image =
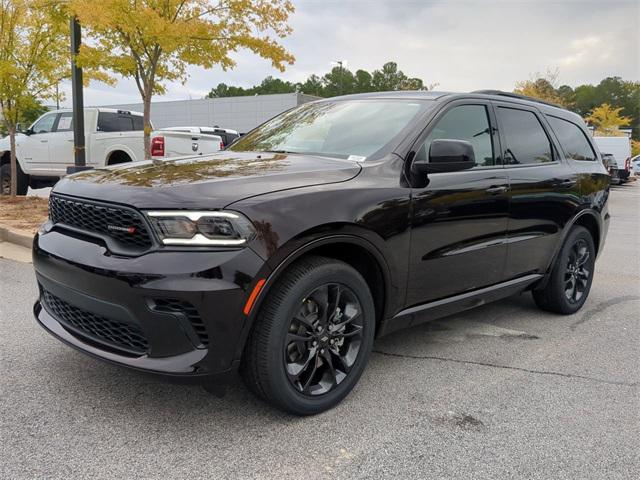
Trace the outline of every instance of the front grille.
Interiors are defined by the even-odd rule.
[[[176,313],[185,315],[188,319],[203,346],[209,346],[209,338],[206,328],[198,311],[191,303],[177,299],[171,298],[158,298],[153,300],[153,309],[158,312],[167,313]]]
[[[139,214],[134,210],[122,207],[99,204],[55,195],[51,195],[49,201],[50,219],[55,224],[61,224],[77,228],[86,231],[108,236],[124,247],[132,247],[136,249],[149,249],[153,244],[147,227]]]
[[[74,306],[64,301],[43,289],[41,298],[48,311],[65,327],[75,332],[94,340],[134,354],[145,354],[148,349],[148,341],[138,326],[99,316]]]

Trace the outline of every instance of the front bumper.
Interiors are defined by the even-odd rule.
[[[231,251],[156,251],[137,257],[123,257],[110,254],[106,247],[90,240],[68,235],[55,230],[34,237],[33,259],[40,296],[34,307],[35,318],[47,331],[65,343],[92,356],[127,367],[184,381],[203,383],[229,375],[238,364],[248,321],[241,311],[260,271],[266,268],[262,259],[250,249]]]

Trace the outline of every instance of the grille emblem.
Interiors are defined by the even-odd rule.
[[[119,226],[113,225],[107,225],[107,229],[111,230],[120,231],[132,234],[136,232],[136,228],[132,226],[126,227]]]

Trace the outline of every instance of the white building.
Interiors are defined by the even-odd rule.
[[[298,93],[281,94],[198,99],[188,100],[151,102],[151,120],[155,128],[161,128],[175,126],[217,126],[236,130],[243,133],[247,132],[269,119],[289,109],[319,98],[314,96]],[[115,108],[125,110],[142,112],[143,108],[142,103],[129,104],[108,105],[109,108]]]

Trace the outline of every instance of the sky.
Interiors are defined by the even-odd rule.
[[[422,78],[426,84],[437,83],[437,91],[470,91],[480,89],[512,90],[517,81],[531,79],[537,72],[558,71],[558,83],[574,86],[587,83],[596,83],[608,76],[619,76],[627,80],[640,80],[640,0],[559,1],[537,0],[474,1],[334,0],[293,0],[296,10],[289,20],[294,32],[282,42],[297,60],[282,73],[271,67],[270,62],[247,52],[239,52],[233,57],[238,65],[232,70],[189,68],[187,83],[169,83],[166,95],[154,97],[154,101],[177,100],[203,97],[218,83],[250,87],[270,75],[294,82],[303,81],[311,74],[322,75],[332,68],[331,61],[344,60],[349,70],[380,68],[386,61],[396,61],[400,69],[409,76]],[[122,78],[115,87],[95,82],[85,89],[85,106],[140,102],[140,97],[133,81]],[[60,87],[66,94],[65,106],[70,103],[70,85],[66,83]]]

